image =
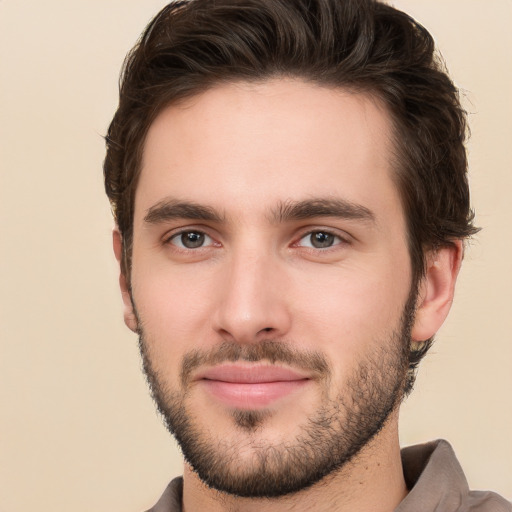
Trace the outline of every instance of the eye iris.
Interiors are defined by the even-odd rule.
[[[334,235],[329,233],[321,232],[316,232],[311,234],[311,242],[314,248],[324,248],[332,246],[334,242]]]
[[[189,232],[181,234],[181,241],[184,246],[188,248],[196,248],[202,246],[204,243],[205,236],[203,233],[193,232]]]

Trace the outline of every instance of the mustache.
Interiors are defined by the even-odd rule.
[[[263,340],[257,343],[245,345],[226,341],[219,345],[206,351],[196,350],[191,351],[183,357],[180,379],[183,387],[187,386],[191,380],[193,372],[202,366],[214,366],[222,363],[239,361],[254,362],[268,361],[272,364],[281,363],[286,364],[311,373],[320,378],[327,378],[330,374],[330,368],[326,358],[320,352],[307,350],[299,351],[291,344],[284,341],[268,340]]]

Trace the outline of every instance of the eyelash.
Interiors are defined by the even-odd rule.
[[[175,246],[178,250],[185,251],[192,251],[196,250],[203,249],[212,245],[219,245],[221,244],[209,243],[207,246],[201,245],[197,247],[185,247],[182,242],[181,246],[174,243],[173,244],[173,240],[179,239],[188,234],[194,234],[207,238],[213,243],[213,238],[209,235],[203,231],[199,229],[187,229],[176,232],[169,236],[164,240],[164,244],[170,244]]]
[[[316,252],[325,252],[336,249],[339,245],[348,245],[351,243],[346,236],[344,237],[328,229],[323,229],[314,229],[304,233],[292,244],[292,247],[301,247],[306,250]],[[213,238],[201,229],[187,229],[176,232],[165,238],[164,243],[172,245],[178,250],[183,251],[196,251],[213,246],[220,246],[220,244],[215,242]],[[320,234],[333,238],[332,244],[325,247],[314,247],[314,242],[311,242],[311,245],[301,245],[300,242],[308,237],[312,237],[315,234]],[[209,240],[208,245],[201,244],[196,247],[188,247],[184,246],[182,237],[187,234],[189,235],[194,234]],[[181,237],[181,244],[173,243],[173,240],[179,240]]]
[[[298,241],[293,244],[295,246],[302,247],[308,250],[319,252],[317,251],[324,252],[331,250],[335,250],[338,246],[342,245],[346,245],[351,244],[347,237],[344,237],[339,234],[332,231],[328,229],[319,229],[314,229],[302,234],[298,240]],[[334,238],[334,242],[326,247],[303,246],[299,245],[301,241],[309,237],[310,241],[313,234],[320,234],[329,236]]]

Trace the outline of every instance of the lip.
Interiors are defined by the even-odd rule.
[[[194,380],[217,400],[233,408],[252,410],[268,406],[275,402],[288,396],[299,390],[311,381],[310,377],[298,371],[289,368],[272,365],[261,365],[225,364],[205,369],[199,373]]]

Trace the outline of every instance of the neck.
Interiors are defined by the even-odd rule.
[[[242,498],[217,491],[206,486],[191,469],[188,465],[185,466],[184,479],[183,508],[184,512],[198,512],[204,510],[215,512],[272,512],[287,511],[300,512],[305,511],[326,512],[330,511],[343,512],[355,512],[371,510],[377,512],[392,512],[408,493],[403,475],[398,437],[398,413],[394,413],[380,433],[349,463],[338,471],[326,477],[316,484],[295,494],[277,498]]]

